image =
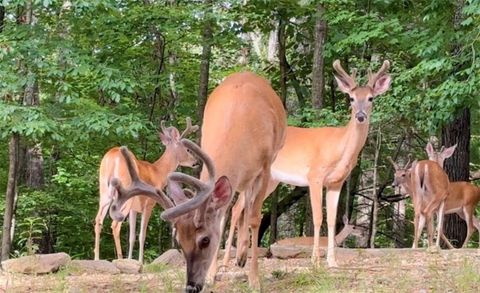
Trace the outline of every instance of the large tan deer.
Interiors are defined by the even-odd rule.
[[[204,161],[200,181],[184,174],[172,173],[168,178],[169,195],[173,202],[160,191],[136,178],[135,167],[130,168],[133,184],[127,189],[115,179],[119,195],[110,210],[113,217],[121,217],[120,211],[124,202],[129,198],[138,194],[147,194],[161,204],[165,210],[162,214],[162,218],[172,221],[177,230],[177,240],[181,247],[187,263],[187,292],[198,292],[202,290],[207,273],[212,279],[216,272],[216,260],[226,211],[234,191],[244,192],[247,204],[245,209],[252,234],[252,258],[249,273],[249,284],[258,290],[260,286],[257,260],[258,256],[257,242],[259,225],[261,218],[261,207],[270,177],[270,167],[285,139],[286,113],[280,100],[267,81],[249,72],[244,72],[231,75],[212,92],[205,107],[202,129],[201,149],[186,140],[182,142]],[[184,182],[194,187],[198,191],[194,197],[188,199],[177,182]]]
[[[145,161],[139,160],[134,157],[135,164],[142,180],[161,190],[165,185],[167,174],[173,171],[180,165],[190,167],[197,162],[194,157],[188,153],[187,149],[180,142],[181,138],[185,137],[198,129],[198,125],[192,126],[190,118],[187,118],[187,127],[181,135],[175,127],[170,127],[166,128],[163,120],[161,123],[161,132],[159,132],[160,139],[165,147],[165,151],[161,157],[153,163]],[[104,219],[112,200],[115,196],[116,190],[111,184],[111,178],[118,178],[125,185],[130,184],[130,178],[124,158],[120,153],[120,147],[114,147],[107,152],[102,159],[100,166],[99,177],[100,196],[99,207],[95,222],[95,240],[94,257],[97,261],[100,257],[100,235]],[[123,216],[129,215],[129,245],[128,258],[132,259],[132,253],[135,242],[136,232],[136,219],[137,213],[142,213],[139,237],[139,261],[143,262],[146,231],[151,214],[156,202],[152,199],[144,196],[140,196],[132,199],[126,203],[122,210]],[[120,237],[121,226],[123,219],[120,221],[112,221],[112,230],[118,259],[123,258]]]
[[[394,181],[391,185],[395,188],[400,187],[402,193],[411,195],[415,213],[414,222],[414,239],[412,248],[417,248],[419,239],[426,222],[427,226],[428,244],[430,248],[433,244],[433,213],[437,211],[437,231],[436,246],[440,247],[440,237],[451,247],[451,245],[442,232],[445,209],[445,203],[449,195],[449,181],[447,175],[438,163],[430,160],[414,161],[411,167],[408,162],[405,167],[401,168],[389,158],[395,169]]]
[[[341,91],[349,95],[351,110],[350,122],[344,127],[301,128],[295,127],[287,127],[285,144],[278,154],[271,168],[272,179],[265,197],[269,195],[277,186],[281,182],[297,186],[309,186],[314,225],[314,243],[312,257],[312,261],[317,264],[320,260],[320,228],[322,224],[323,212],[322,213],[323,187],[327,189],[326,201],[327,205],[328,240],[327,261],[330,267],[337,266],[335,254],[335,228],[339,195],[344,182],[356,164],[358,156],[364,145],[368,134],[369,122],[374,98],[389,90],[391,78],[387,71],[390,65],[389,61],[385,61],[379,71],[374,74],[368,71],[368,82],[366,86],[358,86],[356,80],[356,70],[349,76],[342,67],[338,59],[332,64],[336,72],[335,78]],[[226,255],[232,242],[234,227],[239,219],[246,218],[243,214],[244,200],[241,194],[232,211],[231,227],[226,249]],[[247,242],[244,241],[247,230],[239,224],[238,228],[237,259],[240,253],[245,258],[245,254]]]
[[[468,182],[462,181],[450,182],[449,187],[449,195],[445,202],[445,214],[451,214],[455,213],[465,220],[467,225],[467,235],[462,247],[466,247],[470,238],[474,230],[474,226],[480,233],[480,221],[475,216],[475,209],[480,199],[480,188]],[[444,164],[444,160],[452,156],[455,150],[457,145],[448,148],[442,147],[440,151],[435,151],[432,143],[427,143],[426,150],[429,160],[436,161],[442,168]]]

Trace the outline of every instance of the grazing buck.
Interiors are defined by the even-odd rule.
[[[198,125],[192,126],[190,118],[187,118],[187,127],[181,135],[175,127],[170,127],[166,128],[163,120],[161,123],[161,132],[159,132],[160,139],[166,148],[164,153],[158,160],[153,163],[136,159],[133,155],[134,164],[138,170],[139,175],[143,181],[154,186],[160,190],[165,186],[167,174],[175,170],[179,165],[192,167],[196,162],[195,159],[180,142],[181,138],[185,137],[198,129]],[[120,147],[114,147],[105,154],[101,162],[99,176],[100,195],[99,208],[95,222],[95,240],[94,257],[97,261],[100,257],[100,235],[104,219],[112,200],[116,195],[116,190],[111,183],[112,178],[117,178],[124,185],[128,185],[131,180],[127,168],[126,162],[120,152]],[[151,214],[156,202],[150,198],[142,196],[129,200],[123,207],[121,212],[123,216],[119,221],[112,221],[112,230],[118,259],[123,258],[120,237],[120,233],[122,221],[127,214],[129,215],[129,245],[128,258],[131,259],[136,235],[136,219],[137,213],[142,213],[141,223],[141,227],[139,235],[139,261],[143,262],[146,231]]]
[[[433,244],[433,213],[437,211],[437,233],[436,246],[440,247],[440,237],[451,247],[451,245],[442,232],[445,207],[445,203],[449,195],[449,181],[447,175],[438,163],[430,160],[414,161],[410,167],[409,162],[402,168],[397,165],[391,158],[388,158],[394,166],[395,170],[394,180],[392,184],[393,188],[400,187],[402,193],[411,195],[415,213],[414,222],[414,239],[412,248],[417,248],[419,239],[426,222],[427,226],[428,244],[430,248]]]
[[[347,74],[341,65],[338,59],[332,64],[336,72],[335,78],[341,91],[349,95],[351,109],[351,115],[349,123],[343,127],[302,128],[294,127],[287,127],[285,144],[278,154],[271,168],[271,179],[267,192],[264,197],[268,196],[277,186],[281,182],[297,186],[309,186],[314,226],[314,240],[312,260],[316,265],[320,260],[320,232],[323,216],[322,208],[323,194],[323,188],[326,188],[328,236],[327,263],[331,267],[337,266],[335,251],[335,229],[339,196],[343,183],[357,163],[357,158],[365,143],[368,134],[369,122],[374,98],[389,90],[391,78],[387,71],[390,65],[389,61],[385,61],[377,73],[368,72],[368,82],[366,86],[358,86],[355,77],[357,71],[353,70],[352,75]],[[228,253],[233,236],[234,227],[239,219],[245,218],[243,194],[232,209],[232,217],[229,238],[226,249]],[[241,240],[248,231],[240,224],[238,230],[237,253],[245,250],[246,242]]]
[[[449,194],[445,202],[445,214],[451,214],[455,213],[467,223],[467,235],[462,247],[466,247],[470,238],[474,231],[474,226],[480,233],[480,221],[475,216],[475,209],[480,199],[480,188],[468,182],[462,181],[450,182],[449,187]],[[435,151],[432,144],[428,143],[426,147],[426,151],[430,160],[435,161],[443,168],[444,160],[452,156],[455,150],[457,145],[447,148],[443,146],[439,152]],[[453,248],[453,245],[448,247]]]
[[[201,292],[208,270],[208,278],[213,280],[216,272],[216,258],[223,229],[225,214],[234,191],[245,193],[245,203],[246,223],[251,227],[252,257],[249,274],[249,282],[252,288],[260,289],[257,258],[258,254],[257,244],[263,199],[270,177],[270,166],[285,140],[286,114],[280,99],[265,79],[248,72],[231,74],[210,95],[205,108],[202,129],[201,149],[187,140],[181,141],[205,162],[199,180],[181,173],[172,173],[168,178],[169,195],[173,202],[155,187],[140,181],[133,167],[129,168],[134,184],[126,190],[118,180],[114,180],[119,194],[110,211],[112,216],[121,218],[120,208],[127,199],[138,194],[147,194],[161,204],[165,210],[162,214],[162,218],[173,222],[177,232],[177,240],[181,247],[187,263],[187,277],[186,292]],[[191,198],[186,197],[178,182],[184,182],[194,187],[198,192]]]

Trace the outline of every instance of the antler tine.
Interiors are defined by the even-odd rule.
[[[440,153],[441,153],[445,150],[445,146],[442,146],[439,152]]]
[[[393,165],[396,170],[399,169],[398,164],[394,162],[392,158],[389,156],[388,155],[387,160],[389,160],[392,165]]]
[[[351,77],[354,81],[356,80],[357,68],[353,68],[351,71]]]
[[[353,77],[351,76],[347,73],[346,72],[341,65],[340,61],[338,59],[334,61],[333,66],[333,67],[340,77],[346,81],[352,90],[354,88],[357,86],[356,81],[354,75]]]
[[[408,160],[404,167],[404,169],[409,169],[409,165],[412,159],[412,157],[410,153],[408,156]]]
[[[184,138],[185,137],[191,133],[196,132],[199,128],[199,126],[198,125],[194,125],[192,126],[191,118],[189,117],[186,118],[186,123],[187,125],[184,131],[182,132],[181,137],[182,138]]]
[[[153,186],[145,183],[140,179],[136,170],[134,164],[127,147],[123,146],[120,149],[121,153],[124,157],[127,165],[128,171],[132,180],[131,185],[127,188],[123,187],[119,179],[114,177],[110,183],[118,190],[118,196],[114,200],[110,208],[110,215],[113,219],[121,221],[125,217],[121,214],[121,210],[126,201],[136,195],[144,195],[153,199],[161,205],[164,209],[168,209],[174,206],[172,202],[162,191],[157,189]]]
[[[380,69],[374,74],[371,74],[370,72],[369,77],[367,85],[372,88],[374,87],[377,80],[386,73],[390,66],[390,62],[387,60],[385,60],[382,65]]]
[[[200,159],[204,162],[209,174],[209,180],[205,183],[194,177],[181,173],[175,172],[169,175],[169,183],[178,184],[175,182],[183,182],[192,186],[198,191],[197,195],[185,202],[180,204],[173,208],[166,210],[161,214],[161,218],[165,220],[171,220],[198,208],[206,201],[214,190],[215,182],[215,169],[212,160],[194,143],[187,139],[182,139],[181,141],[183,145],[189,149]]]
[[[161,128],[161,129],[164,134],[167,134],[167,129],[165,125],[165,121],[163,120],[162,119],[160,124]]]

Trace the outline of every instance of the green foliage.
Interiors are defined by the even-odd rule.
[[[365,84],[366,68],[378,69],[383,59],[391,60],[392,88],[384,95],[375,99],[371,127],[382,131],[384,138],[380,157],[379,182],[384,183],[392,179],[385,157],[395,153],[398,140],[406,135],[410,148],[400,150],[400,159],[412,152],[416,157],[424,157],[423,144],[429,135],[438,134],[442,125],[451,120],[461,108],[470,107],[472,111],[472,171],[480,167],[479,112],[480,64],[478,60],[480,27],[480,1],[466,0],[459,14],[460,22],[454,26],[456,1],[360,1],[353,0],[293,1],[236,0],[215,2],[210,13],[201,1],[73,1],[67,8],[62,1],[33,1],[34,22],[30,25],[20,23],[26,1],[2,1],[7,13],[0,37],[0,145],[0,189],[5,191],[8,172],[8,140],[13,133],[20,134],[24,148],[41,142],[46,183],[43,189],[31,190],[21,181],[16,213],[18,224],[14,243],[18,253],[31,253],[38,249],[37,237],[53,239],[54,250],[67,252],[76,257],[91,258],[93,251],[93,224],[98,203],[98,167],[103,154],[112,146],[127,145],[138,157],[152,161],[158,158],[162,148],[156,133],[160,119],[170,118],[173,125],[183,122],[187,115],[196,120],[202,25],[206,17],[212,19],[214,33],[209,85],[212,90],[227,75],[235,71],[252,70],[265,77],[278,91],[280,79],[278,63],[268,58],[270,34],[282,20],[286,26],[287,61],[306,101],[306,107],[301,107],[290,75],[288,87],[289,124],[304,127],[341,126],[349,119],[350,111],[345,95],[336,91],[331,64],[339,58],[346,68],[359,68],[359,81]],[[314,17],[318,3],[325,7],[325,19],[328,25],[325,46],[325,82],[324,109],[316,110],[309,104],[311,81]],[[147,233],[146,258],[150,260],[170,245],[169,226],[154,212]],[[106,219],[102,241],[102,257],[113,258],[115,254]],[[25,88],[36,83],[39,89],[38,106],[24,106]],[[374,150],[369,138],[359,167],[365,171],[373,167],[370,158]],[[388,210],[383,210],[379,224],[380,231],[392,229]],[[390,238],[380,235],[377,242],[382,246],[393,246]],[[248,52],[246,64],[238,62],[245,48]]]

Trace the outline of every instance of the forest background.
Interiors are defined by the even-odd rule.
[[[458,144],[457,150],[445,167],[452,181],[477,179],[480,166],[479,94],[480,84],[480,2],[473,0],[441,0],[437,1],[389,0],[262,1],[258,0],[203,1],[41,0],[2,0],[0,4],[0,154],[0,189],[7,192],[0,205],[3,216],[2,259],[26,254],[64,251],[76,258],[93,258],[94,220],[98,206],[98,169],[101,158],[112,146],[126,145],[141,159],[155,161],[164,149],[157,134],[161,120],[183,129],[187,115],[199,124],[208,93],[230,73],[249,70],[266,77],[286,104],[289,125],[308,127],[345,124],[350,117],[347,97],[336,89],[331,64],[339,58],[346,69],[359,68],[358,76],[365,77],[367,67],[377,70],[384,59],[391,61],[392,87],[387,93],[375,99],[368,140],[360,156],[358,164],[344,186],[339,211],[339,229],[344,215],[364,230],[363,235],[347,242],[348,247],[410,247],[412,240],[413,207],[410,200],[397,195],[390,186],[394,171],[387,159],[388,155],[401,164],[406,163],[409,154],[414,158],[426,158],[424,147],[433,135],[435,146]],[[263,246],[286,236],[308,235],[312,234],[311,213],[306,189],[283,186],[265,202],[261,233]],[[148,227],[145,259],[150,260],[172,246],[169,223],[161,221],[157,208]],[[464,223],[455,216],[448,216],[447,235],[461,246],[466,230]],[[102,258],[112,259],[115,255],[109,220],[105,221],[101,246]],[[127,243],[128,228],[123,228],[122,235],[124,247]],[[476,248],[478,233],[469,243]]]

